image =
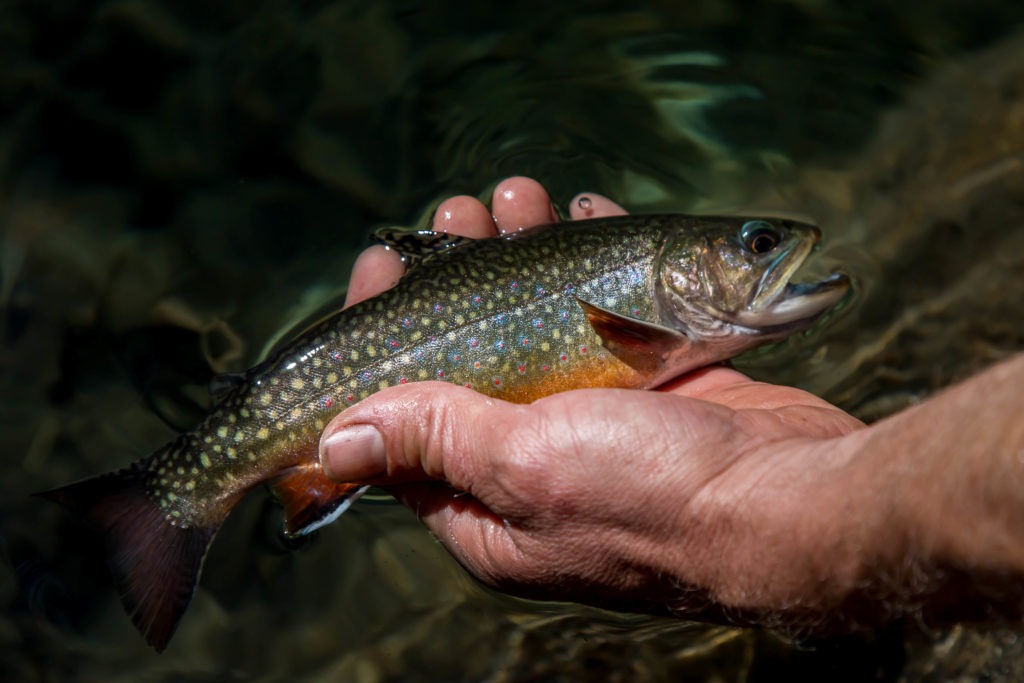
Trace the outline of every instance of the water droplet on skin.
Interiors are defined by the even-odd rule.
[[[588,197],[581,197],[578,201],[578,206],[580,209],[587,210],[592,207],[592,200]]]

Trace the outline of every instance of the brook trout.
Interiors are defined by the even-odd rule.
[[[816,283],[792,284],[790,279],[821,238],[816,227],[791,221],[666,215],[593,219],[526,231],[509,238],[470,240],[433,232],[379,232],[378,238],[402,254],[411,267],[395,288],[324,320],[246,374],[201,424],[128,468],[41,494],[73,509],[105,535],[110,564],[127,611],[149,644],[163,651],[195,592],[206,550],[231,509],[252,488],[266,481],[283,503],[286,534],[304,535],[336,519],[367,488],[359,483],[336,484],[323,477],[317,455],[320,432],[334,415],[380,389],[412,381],[439,380],[461,384],[493,397],[524,403],[559,391],[588,387],[653,388],[676,376],[807,328],[842,298],[851,286],[848,277],[838,273]]]

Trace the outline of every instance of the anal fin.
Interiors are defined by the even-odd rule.
[[[327,479],[316,460],[289,468],[271,482],[271,487],[285,509],[284,533],[292,537],[308,534],[334,521],[370,487],[354,483],[339,484]]]

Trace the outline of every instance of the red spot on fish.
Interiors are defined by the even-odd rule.
[[[474,369],[480,369],[481,367],[481,363],[480,361],[476,361],[473,365]]]
[[[501,386],[502,382],[501,378],[499,378],[495,377],[494,379],[493,377],[493,384],[496,386]]]
[[[522,374],[526,372],[526,366],[522,364],[519,364],[517,368],[519,373]]]
[[[472,389],[472,384],[467,382],[464,385],[465,388]]]
[[[568,360],[568,355],[565,353],[561,353],[559,356],[559,360],[563,362]]]
[[[543,365],[542,367],[542,371],[547,372],[548,372],[551,370],[551,366],[547,365]]]
[[[585,354],[588,352],[588,348],[585,344],[579,347],[579,349],[580,353]]]
[[[445,377],[445,371],[440,369],[436,371],[436,376],[439,380],[443,380]]]
[[[404,377],[400,377],[399,380],[399,384],[407,384],[408,382],[408,378]]]
[[[328,396],[324,398],[323,403],[324,407],[330,409],[333,405],[333,398],[332,398]]]
[[[346,401],[349,403],[353,403],[355,400],[355,396],[352,394],[348,394],[346,397]]]
[[[530,344],[530,340],[529,338],[526,338],[522,339],[521,343],[523,347],[528,347]]]
[[[342,356],[342,354],[340,351],[336,351],[331,354],[332,358],[337,361],[337,360],[341,360]]]

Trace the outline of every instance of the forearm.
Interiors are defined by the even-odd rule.
[[[915,407],[847,438],[856,444],[857,456],[851,462],[855,494],[869,507],[876,495],[887,501],[887,518],[878,520],[877,576],[867,578],[868,589],[882,594],[891,590],[894,609],[912,608],[931,619],[985,618],[991,614],[1019,618],[1024,612],[1024,424],[1022,393],[1024,386],[1024,355],[1017,356]]]

